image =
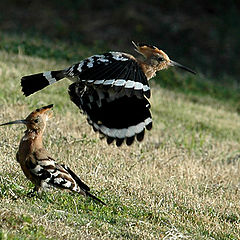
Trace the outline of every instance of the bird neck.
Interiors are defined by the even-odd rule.
[[[157,68],[150,64],[148,60],[144,61],[139,60],[138,62],[147,78],[149,80],[155,76],[156,74]]]
[[[42,139],[42,137],[43,131],[39,132],[32,130],[29,129],[25,131],[25,134],[22,138],[19,147],[17,155],[17,160],[20,164],[21,166],[25,166],[28,156],[33,153],[43,148]]]
[[[150,58],[151,57],[146,57],[146,58],[142,56],[140,56],[136,58],[137,61],[144,73],[148,80],[149,80],[155,76],[156,74],[157,69],[158,71],[157,67],[157,63]]]
[[[43,145],[42,142],[43,131],[33,130],[29,129],[25,131],[25,135],[23,137],[21,142],[25,144],[23,145],[28,145],[32,148],[37,149],[42,148]]]

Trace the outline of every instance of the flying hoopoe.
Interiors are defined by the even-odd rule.
[[[18,151],[16,155],[16,158],[20,165],[25,175],[35,186],[33,190],[33,193],[42,189],[46,189],[52,187],[69,190],[75,192],[79,193],[85,196],[88,196],[96,200],[105,205],[101,200],[89,193],[90,189],[86,184],[82,182],[78,176],[67,166],[58,164],[54,159],[50,157],[48,153],[43,146],[42,139],[44,131],[46,127],[46,123],[52,115],[52,111],[48,111],[53,107],[53,105],[50,105],[37,109],[27,116],[27,118],[23,120],[18,120],[2,124],[0,126],[12,124],[25,124],[27,128],[24,135],[21,140]]]
[[[131,145],[135,138],[140,142],[144,137],[145,129],[150,130],[152,127],[152,119],[150,111],[150,104],[147,98],[150,98],[150,89],[148,80],[155,76],[157,71],[163,70],[171,66],[176,66],[190,72],[196,74],[192,70],[180,64],[169,59],[168,55],[154,46],[143,44],[136,44],[133,42],[135,49],[143,58],[140,57],[136,58],[130,54],[119,52],[110,52],[99,55],[94,55],[79,62],[65,69],[57,71],[50,71],[22,77],[21,81],[22,91],[26,97],[66,77],[74,82],[69,87],[69,93],[71,101],[75,103],[83,113],[87,115],[88,123],[92,126],[94,130],[99,132],[102,136],[107,138],[107,143],[109,144],[116,140],[116,145],[120,146],[126,138],[126,145]]]

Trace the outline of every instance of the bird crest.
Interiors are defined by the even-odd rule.
[[[133,44],[135,48],[135,51],[139,53],[147,58],[148,58],[154,55],[161,55],[161,57],[165,60],[170,60],[167,54],[161,50],[154,46],[146,44],[140,43],[136,43],[132,41]]]
[[[170,59],[166,53],[154,46],[146,44],[138,43],[136,43],[132,41],[136,51],[142,55],[146,58],[141,64],[143,69],[144,69],[145,74],[150,76],[147,78],[153,78],[151,77],[155,76],[155,72],[175,66],[185,70],[194,74],[197,74],[194,71]],[[150,75],[149,72],[149,68],[150,70]],[[148,67],[151,66],[150,68]]]
[[[46,106],[45,106],[41,108],[37,109],[31,113],[27,116],[26,121],[29,121],[37,118],[41,116],[43,118],[44,115],[45,117],[45,119],[43,120],[47,121],[50,117],[51,119],[52,113],[53,112],[49,112],[48,114],[45,113],[51,110],[53,106],[53,104],[51,104]]]

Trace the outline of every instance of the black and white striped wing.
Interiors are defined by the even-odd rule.
[[[81,194],[85,196],[88,196],[105,205],[105,203],[95,196],[90,193],[90,188],[84,183],[81,180],[70,168],[65,165],[60,165],[55,162],[55,160],[50,157],[43,156],[42,152],[47,153],[44,149],[43,151],[37,152],[29,156],[27,160],[27,168],[30,170],[31,178],[35,184],[39,187],[46,188],[55,187],[57,188],[70,190]]]
[[[143,140],[145,129],[151,129],[152,125],[152,120],[150,110],[150,105],[146,97],[149,98],[151,94],[147,79],[142,69],[134,57],[128,54],[117,52],[111,52],[101,55],[95,55],[80,62],[67,69],[65,74],[69,78],[74,78],[75,83],[69,86],[69,94],[71,99],[87,116],[88,121],[95,131],[99,132],[106,137],[109,144],[115,140],[118,147],[126,140],[127,145],[131,145],[135,138],[139,141]]]
[[[123,95],[124,93],[129,96],[134,95],[141,98],[145,95],[148,99],[150,96],[150,88],[146,77],[142,69],[134,57],[130,55],[125,53],[115,52],[110,52],[100,55],[95,55],[88,58],[72,66],[65,71],[65,76],[69,78],[74,78],[88,86],[90,85],[96,88],[104,88],[105,90],[111,88],[118,92],[124,90]]]
[[[63,169],[70,175],[73,180],[74,178],[74,180],[78,186],[80,188],[86,192],[90,191],[90,188],[83,182],[82,181],[79,176],[78,176],[67,166],[63,164],[62,165],[58,165],[60,169]]]
[[[45,156],[44,157],[37,153],[32,154],[27,160],[27,166],[30,171],[32,177],[35,181],[35,183],[41,187],[46,188],[54,187],[62,189],[69,189],[69,190],[81,193],[85,196],[85,191],[89,191],[89,190],[88,186],[83,183],[79,186],[65,167],[58,164],[51,157]]]
[[[139,141],[143,140],[145,131],[145,129],[150,130],[152,127],[152,119],[150,109],[150,104],[145,97],[139,98],[135,95],[130,96],[122,95],[117,95],[111,92],[84,86],[80,81],[80,83],[76,82],[69,86],[69,92],[71,99],[87,116],[88,123],[92,126],[94,130],[99,132],[106,137],[109,144],[116,140],[116,145],[119,146],[126,140],[126,145],[131,145],[136,138]]]

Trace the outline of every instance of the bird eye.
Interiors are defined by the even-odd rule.
[[[33,123],[38,123],[40,119],[39,120],[39,116],[37,116],[37,118],[33,120],[35,122]]]
[[[158,57],[158,61],[164,61],[164,58],[162,57]]]

